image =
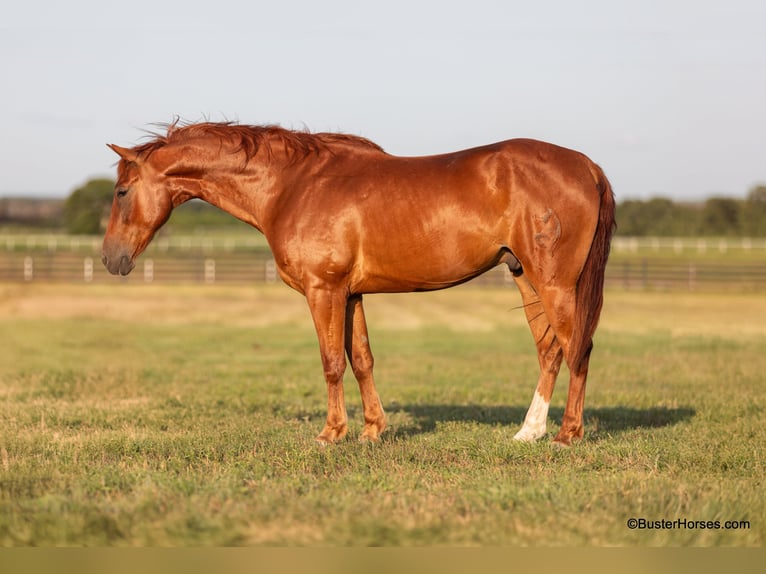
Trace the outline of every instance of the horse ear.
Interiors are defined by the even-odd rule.
[[[126,148],[121,147],[113,144],[107,144],[107,146],[120,156],[124,160],[130,162],[136,162],[138,156],[137,152],[132,149]]]

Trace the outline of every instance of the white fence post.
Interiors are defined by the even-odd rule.
[[[210,284],[215,283],[216,279],[216,263],[214,259],[206,259],[204,263],[204,277],[205,283]]]
[[[83,272],[84,276],[84,282],[88,283],[92,282],[93,278],[94,266],[92,257],[86,257],[84,260]]]
[[[34,262],[32,257],[28,256],[24,258],[24,265],[23,269],[24,275],[24,280],[28,282],[33,280],[34,274]]]
[[[275,283],[277,274],[276,265],[274,259],[267,259],[265,266],[265,279],[267,283]]]
[[[154,263],[152,259],[146,259],[144,262],[144,282],[149,283],[153,282],[154,276]]]

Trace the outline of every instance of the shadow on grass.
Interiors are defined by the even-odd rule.
[[[511,406],[415,404],[413,405],[388,405],[387,412],[392,414],[402,412],[409,414],[413,420],[412,424],[401,426],[395,430],[395,434],[401,436],[411,436],[435,430],[438,423],[451,422],[472,422],[490,425],[505,425],[511,427],[520,427],[526,414],[527,407]],[[690,419],[696,415],[695,409],[688,407],[671,408],[667,407],[633,408],[620,406],[586,409],[585,414],[586,431],[609,432],[618,432],[641,428],[658,428],[671,426]],[[558,425],[563,415],[563,408],[550,408],[549,416],[549,430]]]

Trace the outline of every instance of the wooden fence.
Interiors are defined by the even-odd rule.
[[[268,248],[259,236],[252,239],[227,239],[179,238],[156,242],[139,258],[132,274],[123,278],[110,276],[100,261],[100,238],[80,237],[12,236],[13,240],[0,236],[0,282],[66,282],[99,283],[115,282],[146,283],[156,282],[167,283],[195,282],[200,283],[270,283],[279,281],[274,261]],[[700,240],[664,240],[616,238],[606,274],[607,288],[645,290],[745,290],[766,291],[766,243],[742,240],[728,240],[724,247],[719,239],[703,246]],[[504,266],[500,266],[473,280],[474,285],[512,285],[512,277]]]

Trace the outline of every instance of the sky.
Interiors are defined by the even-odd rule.
[[[281,125],[286,128],[345,132],[368,137],[395,155],[424,155],[447,152],[518,137],[541,139],[582,151],[604,168],[619,200],[660,196],[690,201],[716,195],[742,197],[755,185],[766,184],[766,3],[761,0],[519,0],[314,0],[234,0],[196,1],[27,0],[4,3],[0,10],[0,196],[65,196],[92,177],[114,177],[116,156],[104,144],[131,146],[142,142],[153,124],[180,119]]]

